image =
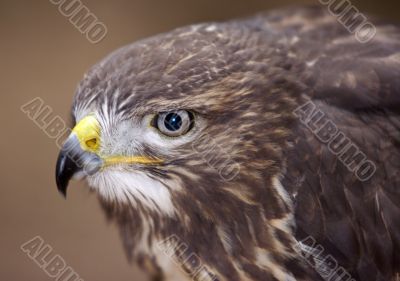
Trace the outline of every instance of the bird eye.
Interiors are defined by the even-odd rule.
[[[178,111],[167,112],[163,112],[156,115],[151,124],[158,129],[162,133],[166,135],[171,137],[175,137],[183,135],[187,133],[193,127],[194,123],[194,116],[191,112],[184,110],[176,110]]]

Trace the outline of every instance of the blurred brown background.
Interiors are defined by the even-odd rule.
[[[228,19],[290,4],[311,3],[319,4],[317,0],[304,1],[276,0],[248,0],[244,1],[226,0],[117,0],[111,1],[85,0],[81,1],[107,26],[108,34],[99,44],[92,44],[59,12],[57,7],[48,0],[28,1],[0,1],[0,90],[1,150],[0,174],[0,280],[52,280],[41,269],[20,250],[20,245],[35,236],[39,235],[79,273],[82,279],[99,281],[112,280],[146,280],[145,276],[127,262],[115,227],[107,224],[94,196],[90,194],[83,184],[73,183],[69,191],[69,200],[63,200],[56,190],[54,179],[54,168],[58,150],[57,145],[20,110],[21,106],[37,96],[53,109],[54,115],[59,115],[68,120],[71,100],[77,83],[88,68],[108,53],[121,45],[180,26],[204,21]],[[352,0],[353,4],[360,9],[389,19],[400,20],[400,2],[393,0]]]

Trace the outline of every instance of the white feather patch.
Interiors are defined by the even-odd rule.
[[[169,190],[163,183],[148,176],[144,172],[138,171],[126,171],[117,167],[113,167],[100,172],[93,176],[88,177],[88,182],[90,186],[98,191],[100,195],[107,200],[133,204],[135,207],[138,201],[139,202],[150,209],[173,217],[175,213],[175,209],[171,199],[171,195]]]

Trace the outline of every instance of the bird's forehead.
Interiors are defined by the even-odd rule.
[[[79,86],[75,101],[75,107],[88,107],[89,103],[103,104],[107,100],[123,110],[135,108],[147,111],[158,111],[164,108],[179,107],[184,107],[199,90],[205,91],[208,83],[227,77],[242,63],[235,55],[239,49],[242,53],[246,40],[242,30],[231,29],[219,24],[204,24],[183,28],[126,46],[112,53],[89,71]],[[239,58],[246,59],[241,53]],[[79,103],[87,103],[84,106]]]

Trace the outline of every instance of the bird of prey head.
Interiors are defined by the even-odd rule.
[[[336,85],[332,69],[324,68],[330,55],[336,61],[332,67],[342,67],[353,73],[352,79],[343,80],[339,87],[350,95],[361,87],[367,91],[379,85],[362,75],[357,65],[351,66],[346,57],[354,55],[354,59],[367,64],[364,54],[374,48],[384,59],[400,49],[396,40],[384,46],[378,42],[368,48],[351,41],[351,36],[330,17],[319,9],[285,10],[248,19],[224,23],[202,24],[183,28],[123,47],[108,56],[90,70],[79,85],[72,107],[74,127],[59,155],[56,173],[58,189],[65,195],[70,178],[86,179],[91,189],[97,193],[107,216],[118,224],[127,254],[156,275],[167,280],[320,280],[321,276],[296,251],[298,228],[303,227],[303,233],[312,233],[322,245],[336,235],[321,232],[318,227],[326,228],[329,221],[323,196],[330,194],[321,185],[335,170],[322,171],[320,167],[323,145],[312,140],[313,136],[307,136],[292,111],[307,100],[314,99],[331,105],[328,111],[340,106],[345,97],[340,95],[320,97]],[[174,248],[172,258],[164,253],[160,245],[171,237]],[[344,266],[355,274],[360,273],[350,257]],[[398,101],[387,84],[387,101]],[[347,213],[329,210],[339,218],[352,216]],[[345,186],[352,174],[347,172],[339,184]],[[342,105],[351,113],[353,104]],[[183,251],[175,246],[180,243],[186,247]],[[385,276],[381,268],[377,266],[376,272]],[[353,100],[364,100],[355,93]],[[331,74],[332,80],[320,80]],[[197,261],[187,263],[194,255]],[[338,209],[352,210],[338,205]],[[398,248],[393,241],[392,250]],[[316,217],[326,219],[319,222]]]

